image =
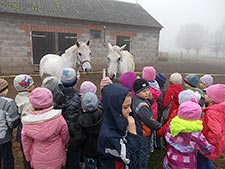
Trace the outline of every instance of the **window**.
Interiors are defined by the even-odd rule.
[[[43,56],[49,53],[54,53],[55,49],[55,45],[54,33],[52,32],[46,32],[32,31],[32,40],[33,58],[33,64],[39,64],[40,61]]]
[[[91,39],[96,39],[99,38],[97,39],[101,38],[101,31],[99,30],[90,30],[90,33]]]
[[[76,43],[77,39],[77,34],[75,33],[59,33],[58,36],[58,50],[59,54],[65,53],[65,50],[72,46]]]
[[[130,51],[130,41],[131,41],[129,36],[117,36],[116,39],[116,45],[120,46],[120,47],[124,45],[125,43],[126,45],[125,50]]]

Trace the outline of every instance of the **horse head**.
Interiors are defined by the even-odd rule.
[[[76,44],[77,50],[75,50],[76,60],[76,66],[77,70],[78,70],[80,66],[84,72],[90,72],[92,71],[91,60],[91,51],[89,47],[90,45],[90,41],[84,42],[78,42],[77,40]]]
[[[122,57],[121,52],[126,46],[126,44],[121,47],[114,45],[116,46],[112,46],[109,42],[108,45],[108,50],[109,48],[107,57],[109,64],[108,62],[108,67],[107,72],[108,76],[112,79],[116,78],[116,76],[118,72],[120,64],[122,60]]]

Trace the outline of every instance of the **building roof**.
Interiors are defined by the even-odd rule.
[[[158,22],[145,10],[138,4],[119,1],[111,0],[0,0],[0,13],[10,13],[27,15],[42,16],[75,19],[89,21],[95,21],[108,23],[112,23],[132,25],[162,28],[162,25]]]

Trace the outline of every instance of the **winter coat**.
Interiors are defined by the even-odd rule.
[[[76,142],[77,136],[79,140],[80,136],[79,132],[78,132],[80,129],[78,123],[78,119],[81,112],[81,99],[79,94],[72,88],[66,88],[61,84],[60,84],[54,89],[53,94],[53,98],[54,104],[53,104],[55,109],[62,109],[62,115],[66,121],[68,126],[71,139],[71,142]]]
[[[175,121],[174,126],[171,124],[170,128],[167,133],[166,132],[165,138],[168,144],[167,145],[167,153],[165,158],[164,159],[163,168],[166,169],[183,169],[181,168],[190,169],[195,169],[197,168],[196,157],[196,153],[199,152],[202,154],[206,154],[210,153],[214,151],[214,146],[213,146],[207,142],[206,138],[204,136],[201,132],[202,126],[202,124],[200,120],[194,121],[188,121],[180,119],[176,117],[171,123]],[[174,129],[173,131],[172,133],[172,129]]]
[[[158,118],[158,104],[157,102],[160,97],[161,91],[159,87],[158,82],[154,80],[155,81],[150,81],[149,84],[150,84],[150,88],[149,89],[152,94],[152,95],[154,99],[154,101],[152,105],[151,104],[151,108],[153,113],[153,117],[156,121]]]
[[[136,95],[133,99],[132,104],[132,109],[136,125],[138,135],[143,136],[150,136],[152,128],[153,129],[158,129],[161,127],[161,123],[158,122],[158,121],[151,119],[153,118],[153,114],[151,108],[151,106],[149,100],[140,98]],[[142,104],[143,103],[145,104]]]
[[[82,153],[87,157],[97,157],[97,144],[99,132],[103,121],[103,111],[100,109],[98,109],[92,112],[83,112],[80,116],[78,120],[81,127],[82,131],[81,148]]]
[[[52,109],[52,107],[39,111],[31,111],[29,115],[25,116],[22,120],[23,126],[22,133],[22,141],[24,154],[27,161],[30,161],[31,166],[35,169],[61,169],[61,167],[65,165],[66,161],[66,146],[69,139],[68,127],[64,119],[61,114],[61,110]]]
[[[166,90],[163,101],[163,108],[166,108],[169,104],[172,99],[172,103],[169,113],[169,117],[170,115],[173,111],[173,110],[178,109],[179,104],[178,100],[178,96],[181,91],[183,90],[180,84],[171,84],[167,90]]]
[[[2,110],[1,114],[2,113],[3,113],[0,118],[1,122],[0,129],[1,135],[0,140],[0,144],[3,144],[8,142],[12,140],[12,134],[13,128],[17,127],[19,122],[19,116],[17,107],[15,102],[13,99],[6,97],[0,96],[0,110]]]
[[[204,114],[205,112],[203,119],[203,124],[204,128],[203,129],[203,133],[207,139],[209,143],[215,146],[215,152],[205,156],[207,157],[214,160],[219,158],[225,149],[225,130],[224,132],[225,124],[225,103],[220,103],[222,104],[215,104],[203,109]]]
[[[138,135],[130,134],[132,133],[127,132],[127,128],[128,122],[126,118],[122,114],[122,106],[123,102],[129,91],[129,89],[123,87],[115,84],[110,84],[105,86],[102,90],[102,98],[104,117],[103,123],[99,134],[97,150],[99,154],[99,169],[117,169],[120,167],[125,168],[125,166],[128,168],[133,169],[137,168],[136,164],[138,156],[138,151],[140,147]]]
[[[18,108],[18,111],[20,115],[20,119],[29,114],[29,112],[32,107],[29,101],[30,92],[20,92],[16,95],[15,100],[16,104]],[[21,136],[22,126],[21,119],[20,121],[17,128],[16,140],[21,143]]]

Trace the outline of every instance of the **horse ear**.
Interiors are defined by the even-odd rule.
[[[80,44],[77,40],[76,45],[79,49],[80,45]]]
[[[126,44],[124,44],[121,48],[120,46],[120,50],[124,50],[126,46]]]
[[[112,47],[111,43],[109,41],[108,43],[108,49],[111,49]]]
[[[90,45],[90,41],[89,39],[86,43],[87,47],[88,46]]]

